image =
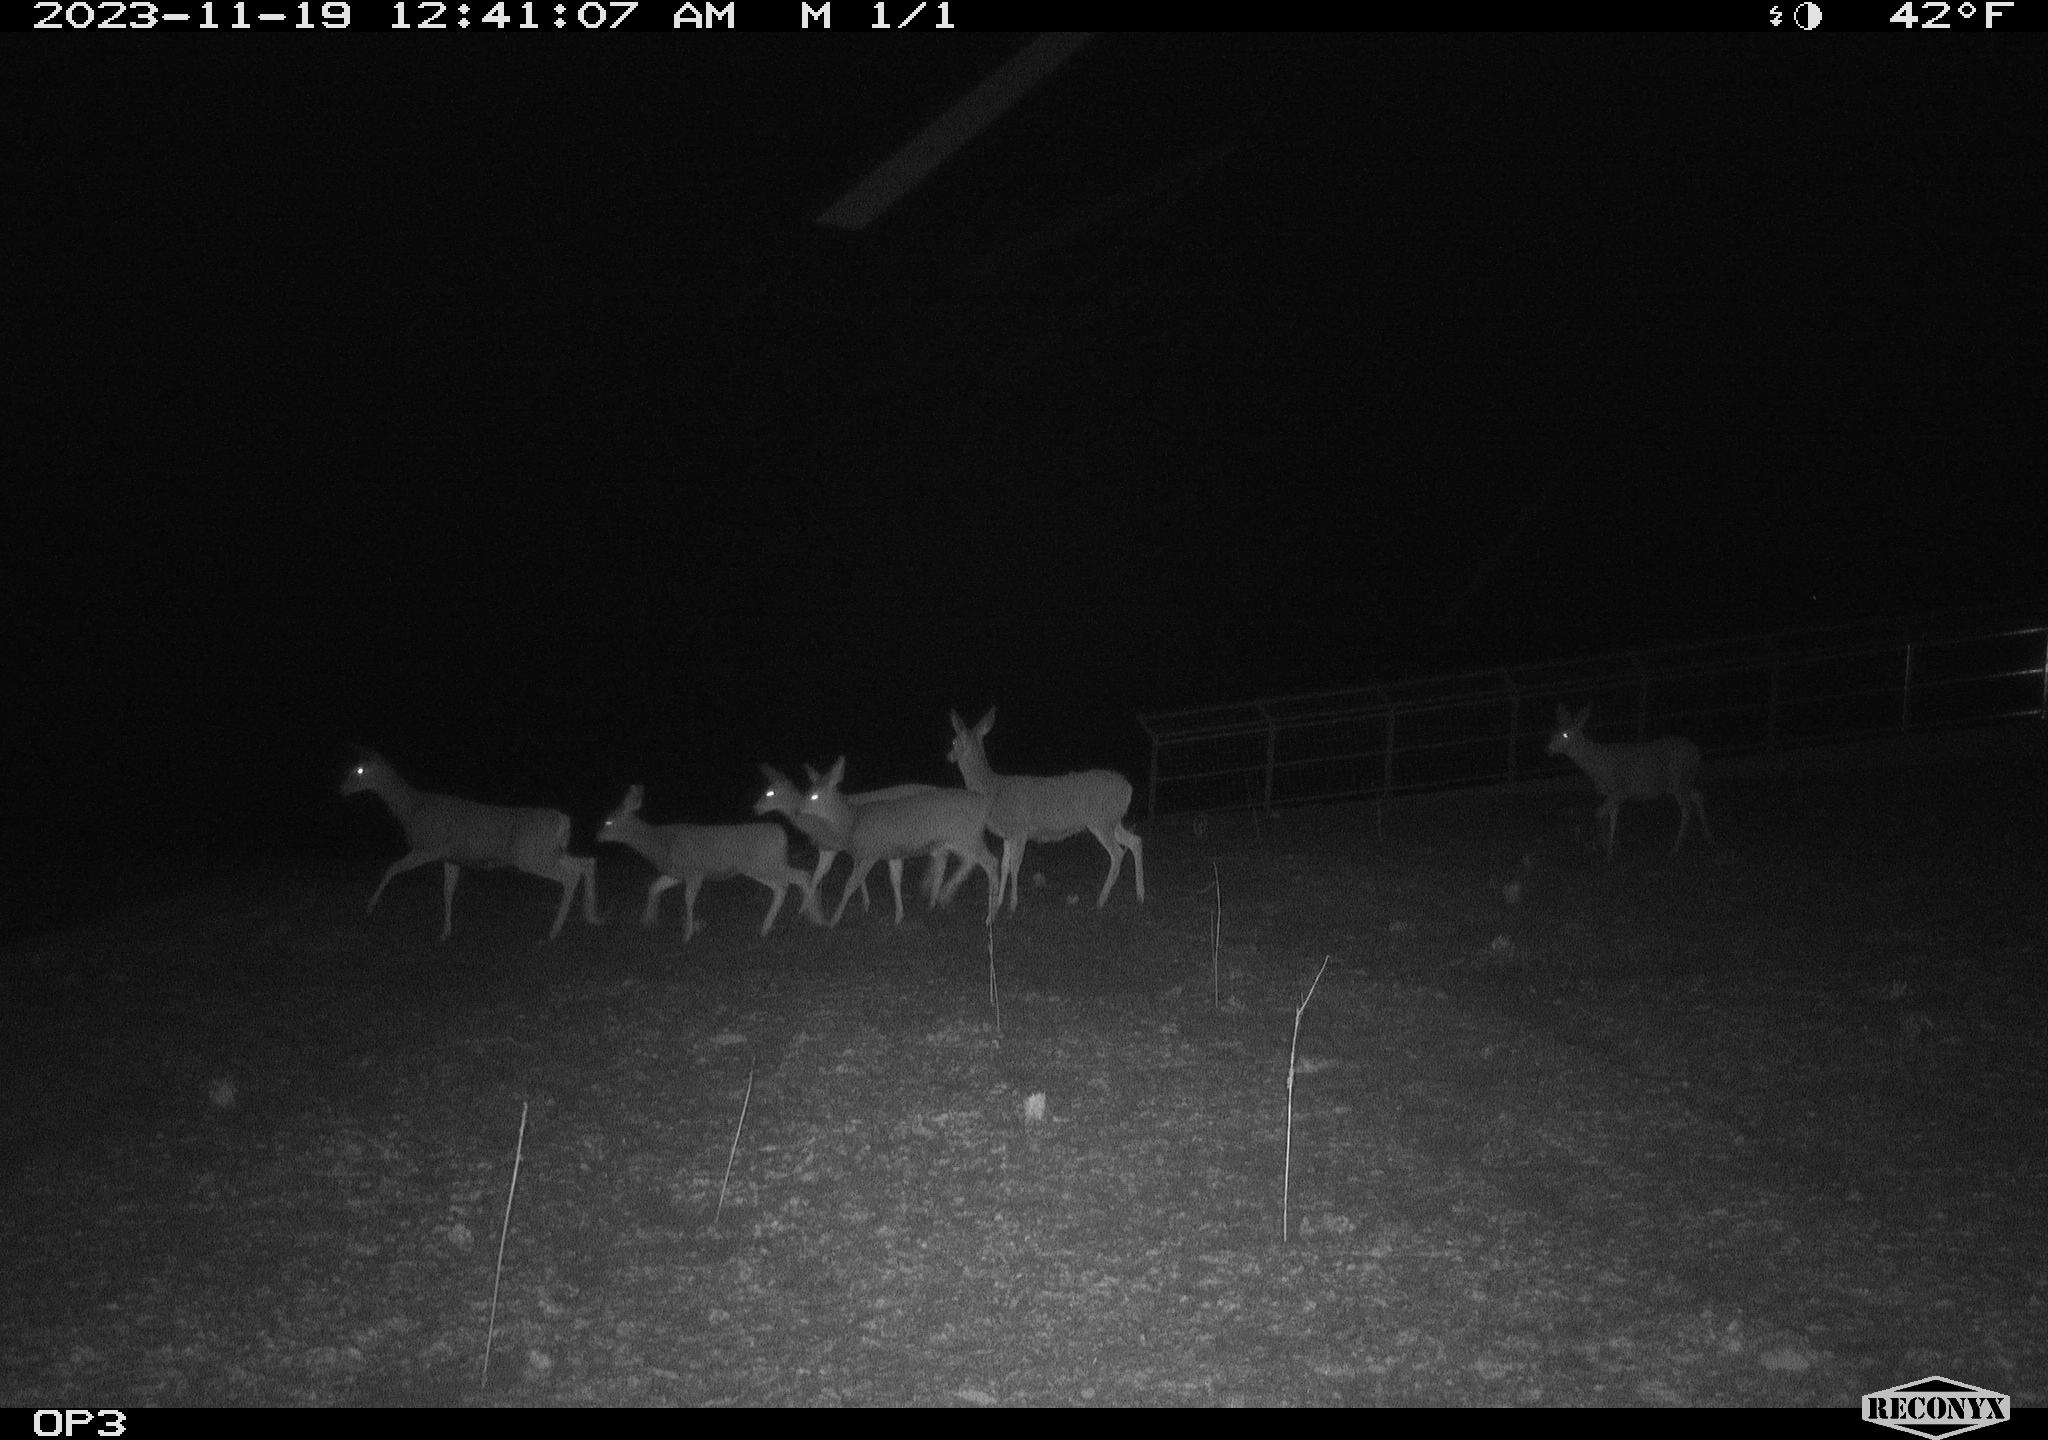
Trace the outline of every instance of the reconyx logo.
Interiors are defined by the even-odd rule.
[[[1962,1384],[1940,1376],[1928,1376],[1918,1381],[1862,1396],[1863,1418],[1870,1422],[1933,1440],[2003,1422],[2010,1416],[2010,1396]]]

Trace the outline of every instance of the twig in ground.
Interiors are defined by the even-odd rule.
[[[995,1013],[996,1041],[1000,1047],[1002,1032],[999,991],[993,949],[993,912],[991,911],[985,921],[987,933],[987,950],[989,966],[989,997]]]
[[[523,1101],[519,1131],[515,1147],[515,1161],[508,1192],[507,1204],[501,1224],[501,1237],[495,1270],[485,1353],[480,1380],[480,1389],[486,1388],[495,1332],[495,1312],[498,1301],[506,1239],[509,1233],[509,1223],[523,1151],[523,1136],[528,1114],[528,1102]]]
[[[1212,856],[1212,871],[1215,899],[1212,914],[1212,1008],[1220,1008],[1220,976],[1219,963],[1220,941],[1220,872],[1216,861]]]
[[[1331,958],[1327,953],[1307,993],[1295,1013],[1287,1079],[1286,1134],[1283,1170],[1283,1243],[1289,1236],[1289,1201],[1291,1174],[1292,1105],[1294,1089],[1299,1029],[1302,1016]]]
[[[750,1102],[751,1090],[755,1071],[750,1067],[743,1103],[728,1159],[728,1164],[721,1182],[720,1194],[714,1214],[713,1225],[717,1224],[724,1202],[746,1112]]]

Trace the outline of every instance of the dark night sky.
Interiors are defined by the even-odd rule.
[[[991,756],[1007,769],[1143,766],[1136,710],[2040,593],[2040,526],[2014,498],[2042,477],[2042,70],[2031,37],[1757,36],[1100,36],[866,233],[816,226],[821,210],[1021,45],[1001,35],[341,38],[177,36],[16,52],[5,80],[19,149],[14,331],[28,342],[5,580],[20,690],[14,927],[187,864],[396,838],[376,806],[333,797],[348,740],[375,743],[420,784],[574,810],[580,841],[628,780],[648,783],[652,818],[736,816],[761,761],[852,759],[852,781],[945,780],[946,708],[1002,707]]]

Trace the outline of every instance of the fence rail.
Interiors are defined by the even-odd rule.
[[[2033,718],[2048,719],[2048,627],[2037,620],[1973,612],[1834,626],[1657,650],[1622,651],[1594,657],[1140,715],[1151,744],[1148,813],[1271,807],[1520,781],[1569,768],[1546,753],[1556,703],[1592,703],[1594,734],[1605,741],[1685,733],[1710,754],[1757,753]]]

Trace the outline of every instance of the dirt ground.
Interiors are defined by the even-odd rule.
[[[1668,856],[1673,806],[1631,806],[1614,863],[1592,851],[1592,791],[1164,820],[1145,826],[1149,899],[1092,906],[1105,858],[1087,838],[1030,851],[1021,913],[983,928],[976,878],[949,912],[851,913],[836,932],[788,921],[759,938],[766,894],[744,880],[707,886],[688,948],[675,895],[654,931],[635,924],[648,873],[635,857],[606,853],[599,885],[610,923],[540,947],[553,892],[517,874],[466,877],[445,946],[432,870],[396,882],[374,916],[361,911],[383,861],[297,865],[237,876],[0,954],[13,1049],[0,1125],[0,1398],[14,1406],[410,1404],[457,1405],[1837,1405],[1934,1372],[2041,1404],[2048,1370],[2048,994],[2048,766],[1998,763],[1708,784],[1717,845]]]

